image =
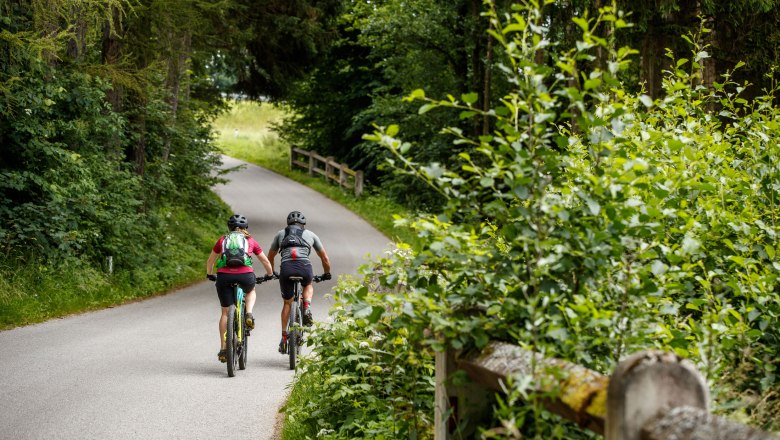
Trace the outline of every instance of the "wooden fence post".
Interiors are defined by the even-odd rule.
[[[314,153],[313,155],[311,151],[308,152],[309,156],[308,176],[314,176],[315,162]]]
[[[363,190],[363,171],[358,170],[360,171],[356,171],[355,178],[355,194],[356,196],[360,196],[362,194]]]
[[[683,406],[707,410],[709,398],[708,388],[703,378],[692,363],[673,354],[652,350],[637,353],[620,362],[610,380],[607,395],[607,413],[605,431],[605,440],[641,440],[642,430],[645,425],[672,409]]]
[[[335,159],[331,156],[326,157],[325,166],[325,178],[326,182],[332,180],[331,177],[333,173],[333,168],[331,164],[334,160]]]
[[[346,186],[346,174],[344,170],[344,168],[347,166],[343,164],[340,164],[338,168],[339,168],[339,186],[343,188],[344,187]]]
[[[295,157],[295,152],[296,146],[291,144],[290,146],[289,161],[289,166],[290,170],[293,170]]]
[[[449,396],[447,385],[447,378],[450,373],[450,366],[448,362],[448,350],[435,353],[435,380],[434,435],[434,440],[448,440]]]

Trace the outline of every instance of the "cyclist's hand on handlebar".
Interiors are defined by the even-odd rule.
[[[328,272],[318,276],[317,275],[313,276],[313,281],[318,283],[322,281],[329,280],[331,279],[331,274]]]
[[[275,274],[271,275],[266,274],[261,277],[256,277],[256,283],[262,283],[266,281],[272,280],[272,279],[276,278]]]
[[[208,274],[207,273],[206,278],[211,281],[215,281],[217,280],[217,276],[213,274]]]

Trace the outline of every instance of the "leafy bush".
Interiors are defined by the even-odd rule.
[[[367,283],[363,284],[353,279],[341,279],[331,314],[332,323],[319,323],[308,341],[316,347],[316,357],[302,360],[292,395],[283,410],[286,414],[284,439],[322,438],[329,439],[376,438],[431,438],[433,407],[433,351],[424,341],[429,336],[424,332],[425,320],[415,310],[428,310],[435,306],[430,299],[425,305],[416,304],[421,298],[407,295],[403,290],[396,288],[404,274],[386,269],[410,264],[411,252],[404,246],[373,266],[362,267]]]
[[[441,335],[451,348],[484,347],[489,339],[502,339],[608,373],[624,355],[648,348],[671,350],[696,362],[711,384],[718,413],[739,415],[766,429],[780,429],[771,413],[777,411],[778,300],[780,265],[777,260],[779,167],[779,111],[771,104],[775,89],[751,103],[738,96],[743,87],[730,81],[731,72],[709,88],[701,84],[702,59],[708,56],[695,35],[686,37],[692,44],[692,59],[676,59],[664,83],[666,97],[655,101],[644,95],[627,93],[618,79],[635,51],[616,47],[593,32],[596,26],[611,26],[607,36],[627,25],[619,12],[605,7],[597,20],[575,19],[583,34],[575,49],[559,53],[554,67],[535,62],[537,52],[547,49],[543,17],[530,1],[502,22],[492,15],[503,54],[502,70],[515,89],[487,113],[474,108],[474,93],[441,101],[427,98],[421,89],[408,98],[425,101],[420,113],[439,108],[458,109],[464,119],[487,116],[496,124],[494,133],[473,140],[456,127],[445,128],[464,151],[457,167],[415,163],[406,156],[416,147],[397,138],[398,126],[385,127],[367,138],[387,146],[404,172],[416,174],[447,199],[446,209],[437,216],[420,218],[413,224],[426,245],[404,268],[386,261],[384,270],[405,281],[405,298],[416,318],[405,323],[408,333]],[[564,435],[531,408],[519,406],[498,411],[507,433],[519,429],[538,438]],[[609,52],[606,70],[588,66],[597,48]],[[440,340],[428,337],[423,343],[442,350]],[[575,427],[563,437],[579,438]],[[514,391],[525,393],[520,380]]]
[[[67,259],[60,261],[47,261],[42,258],[29,260],[20,265],[18,260],[4,260],[0,267],[0,329],[30,324],[73,313],[97,309],[164,292],[197,279],[202,279],[203,265],[216,236],[223,231],[225,218],[229,215],[227,207],[213,194],[205,200],[203,209],[186,209],[174,207],[149,213],[154,219],[156,229],[148,231],[149,244],[143,259],[138,261],[136,265],[128,266],[117,254],[113,273],[109,273],[105,260],[97,264],[84,259]],[[171,258],[171,249],[175,249],[175,258]]]

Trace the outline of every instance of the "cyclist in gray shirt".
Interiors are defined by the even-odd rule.
[[[282,338],[280,345],[281,352],[286,343],[286,324],[289,316],[293,295],[294,284],[289,280],[289,276],[299,276],[303,278],[301,284],[303,288],[303,320],[305,325],[312,325],[312,316],[310,306],[314,291],[312,282],[313,272],[310,257],[312,250],[318,255],[322,263],[323,271],[322,279],[327,280],[331,279],[329,259],[320,239],[314,232],[305,229],[306,219],[300,211],[291,211],[287,217],[287,227],[277,233],[272,242],[267,255],[272,267],[277,254],[281,256],[279,279],[282,297],[284,302],[281,314]]]

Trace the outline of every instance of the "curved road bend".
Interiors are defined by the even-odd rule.
[[[272,438],[276,415],[292,378],[287,359],[276,351],[279,338],[281,301],[277,281],[260,284],[254,313],[258,324],[250,339],[249,368],[228,379],[225,366],[217,361],[219,304],[212,283],[206,281],[159,297],[135,303],[0,332],[0,439],[213,439],[223,437],[258,440]],[[388,248],[389,240],[351,212],[306,187],[264,169],[249,164],[245,169],[229,174],[230,182],[216,190],[231,207],[249,218],[250,230],[266,250],[275,232],[284,226],[287,212],[298,209],[307,216],[308,226],[320,236],[330,256],[334,275],[355,273],[368,255],[378,256]],[[316,284],[313,310],[315,319],[324,319],[329,306],[323,296],[333,287],[335,280]],[[239,161],[225,157],[225,166],[239,165]],[[323,270],[315,256],[315,274]]]

